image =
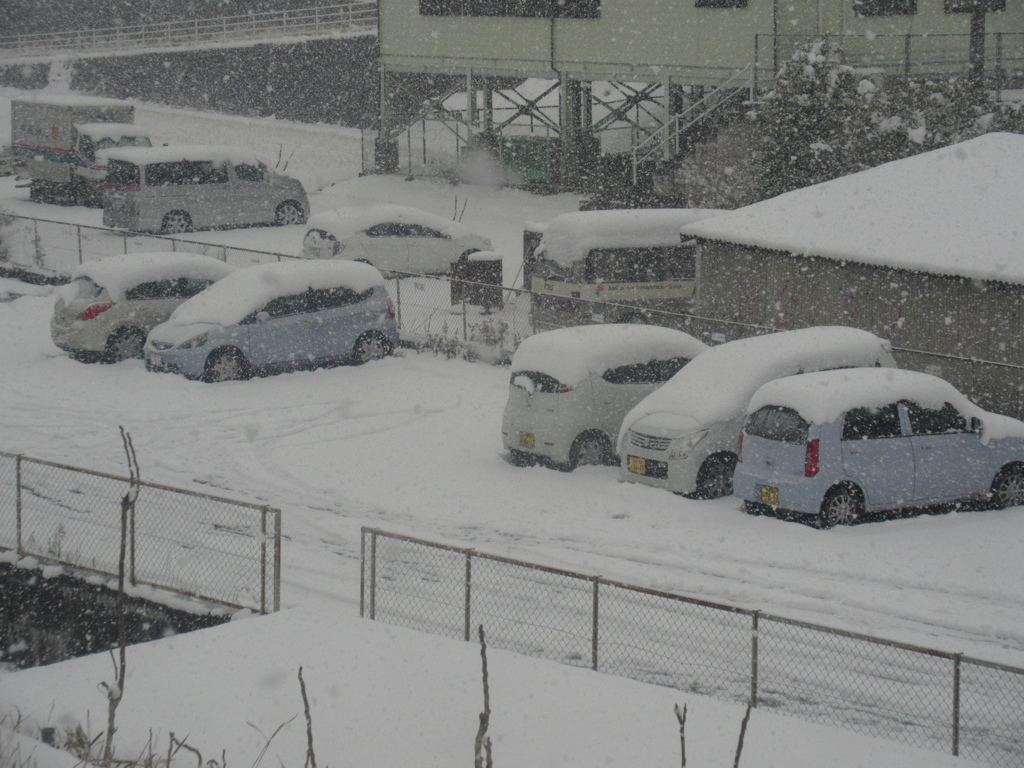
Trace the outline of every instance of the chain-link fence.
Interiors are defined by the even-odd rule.
[[[603,579],[365,528],[362,532],[361,616],[466,641],[476,626],[484,625],[490,645],[551,660],[768,709],[826,725],[1007,766],[1024,766],[1024,670],[971,658],[615,582]]]
[[[125,578],[131,585],[147,585],[230,606],[268,613],[280,609],[280,510],[142,481],[134,512],[128,520]],[[121,500],[127,491],[130,479],[0,452],[0,548],[86,571],[118,576],[121,535]]]

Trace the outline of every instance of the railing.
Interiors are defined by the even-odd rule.
[[[171,21],[136,25],[5,36],[0,37],[0,58],[54,53],[63,51],[88,52],[122,51],[145,48],[185,47],[213,42],[251,41],[286,36],[318,37],[345,32],[375,31],[377,24],[377,3],[372,0],[354,0],[334,5],[182,21]]]
[[[1007,766],[1024,766],[1024,669],[659,591],[363,527],[360,612],[365,617],[469,642],[475,626],[484,625],[490,645],[529,655],[801,717],[819,723]]]
[[[126,584],[144,585],[235,608],[267,613],[280,609],[281,510],[142,481],[127,533]],[[0,549],[112,578],[118,576],[121,535],[121,499],[128,490],[129,479],[18,455],[0,453]]]

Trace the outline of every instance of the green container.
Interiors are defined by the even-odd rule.
[[[560,143],[558,137],[511,136],[502,139],[502,160],[508,171],[520,174],[531,184],[553,184],[557,178]]]

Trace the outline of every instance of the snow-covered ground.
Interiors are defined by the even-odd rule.
[[[945,514],[821,531],[775,519],[747,517],[734,499],[694,501],[619,480],[616,468],[587,467],[570,474],[509,465],[502,453],[500,423],[508,386],[508,369],[410,352],[377,363],[213,385],[146,372],[140,360],[105,366],[77,364],[52,346],[48,326],[53,297],[35,288],[27,295],[0,305],[0,450],[123,474],[119,424],[131,432],[144,479],[268,504],[284,509],[282,604],[292,613],[199,634],[216,639],[184,638],[139,649],[134,691],[148,690],[124,738],[151,727],[212,734],[206,749],[249,743],[234,760],[250,760],[251,720],[268,732],[297,711],[293,668],[317,669],[324,716],[325,762],[440,763],[469,758],[479,700],[475,673],[455,681],[435,678],[436,671],[473,664],[473,648],[357,622],[359,529],[366,525],[660,589],[1024,667],[1024,563],[1018,543],[1024,538],[1024,510]],[[568,764],[671,762],[678,744],[671,704],[679,695],[504,655],[502,673],[520,685],[494,683],[494,706],[502,685],[518,690],[521,732],[503,731],[495,759]],[[516,277],[524,222],[545,221],[576,206],[576,198],[390,177],[340,177],[311,199],[314,212],[356,201],[403,202],[451,218],[464,210],[462,222],[490,238],[506,259],[506,285]],[[944,758],[928,751],[919,760],[890,742],[877,754],[850,735],[757,714],[778,740],[743,765],[938,765]],[[108,658],[69,662],[70,678],[46,669],[13,674],[0,685],[0,708],[42,707],[74,678],[65,710],[83,703],[109,671]],[[302,227],[198,233],[195,238],[287,253],[299,250]],[[9,178],[0,180],[0,210],[98,225],[98,210],[37,205]],[[690,700],[716,724],[692,728],[694,750],[702,732],[729,734],[701,764],[725,764],[742,711],[706,699]],[[353,746],[349,740],[372,732],[371,742],[392,746],[385,757]],[[289,758],[301,760],[301,726],[295,722],[287,738]],[[830,746],[802,763],[792,748],[808,742]],[[189,701],[167,704],[174,717],[152,708],[172,689]],[[368,725],[359,706],[371,693],[380,724]],[[229,666],[241,646],[260,651],[236,668]],[[184,681],[160,676],[167,668],[187,671]],[[439,726],[429,718],[462,709]]]

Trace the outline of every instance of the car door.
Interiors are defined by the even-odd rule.
[[[908,505],[914,502],[915,461],[912,439],[907,432],[907,425],[897,403],[891,403],[879,408],[858,408],[847,412],[844,418],[841,442],[844,472],[862,488],[868,508],[883,509]]]
[[[236,219],[238,224],[267,223],[274,221],[275,215],[274,209],[277,201],[266,168],[260,165],[248,163],[232,164],[232,197],[235,203]]]
[[[323,362],[343,360],[351,356],[357,337],[372,324],[368,299],[373,293],[372,289],[362,293],[357,293],[345,287],[327,289],[309,291],[309,301],[312,308],[310,315],[310,331],[313,351],[317,360]]]
[[[314,359],[312,323],[307,294],[303,293],[278,297],[270,301],[258,312],[251,314],[245,321],[248,330],[246,356],[253,365],[264,368],[293,368],[307,366]]]
[[[988,450],[981,442],[980,434],[970,430],[970,421],[948,402],[938,409],[925,407],[913,402],[905,403],[911,429],[916,464],[915,497],[921,503],[948,501],[986,492],[991,479]]]
[[[407,224],[399,222],[382,222],[365,230],[365,256],[358,257],[367,259],[374,266],[381,270],[388,271],[410,271],[408,240],[409,229]],[[344,254],[347,259],[348,254]]]
[[[452,262],[456,261],[460,254],[455,252],[456,248],[453,240],[436,229],[416,224],[408,224],[409,271],[425,273],[445,273],[450,272]]]

